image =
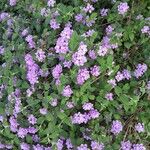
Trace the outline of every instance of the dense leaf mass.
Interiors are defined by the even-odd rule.
[[[150,150],[150,39],[150,0],[0,0],[0,149],[25,150]]]

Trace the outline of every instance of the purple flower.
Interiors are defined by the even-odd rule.
[[[17,119],[13,116],[11,116],[9,120],[10,124],[10,130],[13,132],[17,132],[19,124],[17,123]]]
[[[5,145],[1,143],[0,144],[0,149],[5,149]]]
[[[68,102],[67,101],[66,106],[70,109],[74,107],[74,103],[72,102]]]
[[[99,46],[99,48],[98,52],[97,52],[99,56],[105,56],[108,52],[108,48],[104,46]]]
[[[68,150],[70,150],[74,147],[73,146],[70,139],[67,139],[66,142],[66,146]]]
[[[24,128],[19,127],[17,135],[19,136],[17,137],[23,138],[27,136],[28,132],[28,130]]]
[[[90,50],[88,53],[89,57],[94,60],[94,58],[95,60],[97,56],[96,55],[96,54],[94,50]]]
[[[13,146],[11,144],[7,144],[5,145],[6,149],[13,149]]]
[[[46,115],[47,113],[47,109],[46,108],[42,108],[41,107],[40,112],[42,115]]]
[[[135,130],[140,133],[143,132],[144,132],[144,124],[142,123],[143,124],[139,123],[135,125]]]
[[[93,109],[89,111],[89,115],[91,119],[95,119],[98,118],[100,114],[96,109]]]
[[[26,66],[27,70],[27,78],[30,83],[30,84],[34,86],[35,83],[38,83],[38,77],[39,67],[35,62],[30,54],[26,54],[25,57]]]
[[[3,55],[4,54],[4,50],[5,50],[3,46],[0,46],[0,55]]]
[[[63,66],[70,69],[72,65],[72,61],[64,61],[63,65],[65,65]]]
[[[128,79],[127,80],[131,79],[131,73],[126,69],[125,68],[122,72],[122,73],[124,77],[124,79]]]
[[[46,57],[45,53],[42,49],[38,49],[40,50],[37,50],[36,54],[35,52],[36,58],[37,58],[39,62],[43,62],[44,61]]]
[[[35,42],[33,40],[33,36],[32,35],[28,35],[25,39],[28,43],[29,48],[32,48],[30,49],[35,48]]]
[[[85,113],[86,114],[83,114],[79,112],[77,113],[75,113],[71,118],[73,124],[78,124],[87,123],[90,118],[90,116],[89,115]]]
[[[17,1],[18,0],[9,0],[9,5],[11,6],[15,6]]]
[[[124,79],[124,75],[119,71],[118,71],[116,76],[115,77],[115,78],[117,81],[118,82],[123,80]]]
[[[94,66],[90,68],[90,73],[94,76],[96,77],[100,75],[100,70],[99,66],[95,65]]]
[[[50,102],[51,106],[53,106],[53,107],[57,106],[58,102],[59,101],[55,98],[54,100],[53,98]]]
[[[116,120],[112,122],[111,131],[114,135],[118,135],[123,129],[122,123],[120,121]]]
[[[38,144],[37,145],[33,145],[33,150],[44,150],[44,147],[42,145]]]
[[[54,7],[54,4],[57,2],[54,0],[48,0],[47,5],[50,7]]]
[[[0,15],[0,22],[6,19],[10,16],[8,13],[4,12],[3,11]]]
[[[52,71],[52,74],[55,79],[59,79],[61,75],[62,71],[62,66],[59,64],[55,66]]]
[[[78,149],[76,150],[88,150],[88,148],[87,144],[82,144],[76,148]]]
[[[128,3],[124,2],[125,3],[121,2],[118,6],[118,10],[119,14],[123,15],[124,14],[128,11],[129,8]]]
[[[133,150],[146,150],[146,149],[143,144],[133,144]]]
[[[35,142],[40,142],[40,137],[39,139],[38,135],[32,135],[32,140]]]
[[[52,19],[51,18],[50,23],[51,28],[55,30],[60,28],[60,24],[58,23],[57,23],[56,19]]]
[[[132,145],[130,141],[122,141],[121,144],[121,150],[131,150]]]
[[[3,122],[4,118],[1,114],[0,117],[0,122]]]
[[[104,144],[103,143],[99,143],[95,141],[91,141],[91,146],[92,150],[104,150]]]
[[[27,28],[23,30],[21,34],[24,38],[28,33],[28,29]]]
[[[148,33],[150,31],[150,27],[148,26],[144,26],[141,30],[142,33]]]
[[[69,46],[68,48],[69,44],[69,41],[72,35],[73,31],[71,28],[71,25],[70,24],[66,24],[65,28],[64,29],[60,34],[60,36],[57,40],[55,48],[56,52],[56,53],[65,54],[69,51]]]
[[[89,30],[81,36],[85,37],[91,37],[95,32],[93,29],[91,30]]]
[[[27,129],[28,133],[33,134],[35,134],[37,131],[38,130],[34,127],[28,127]]]
[[[138,64],[136,67],[135,71],[134,72],[134,76],[137,78],[141,77],[147,70],[147,65],[143,63],[144,64]]]
[[[84,42],[80,42],[80,44],[78,48],[78,52],[82,55],[85,55],[88,50],[87,51],[87,46]]]
[[[102,17],[107,16],[108,11],[109,10],[104,8],[100,10],[100,13]]]
[[[30,150],[30,145],[27,144],[23,142],[23,143],[20,144],[21,150]]]
[[[84,103],[82,107],[84,110],[92,110],[93,108],[93,104],[91,103]]]
[[[94,8],[91,4],[87,3],[87,6],[82,9],[87,13],[87,12],[92,13],[93,10],[94,12]]]
[[[107,26],[106,30],[106,34],[109,35],[113,32],[114,28],[110,25],[108,26]]]
[[[59,139],[56,144],[57,148],[57,150],[62,150],[63,148],[63,140],[61,139]]]
[[[107,81],[113,88],[116,86],[116,80],[115,79],[111,79]]]
[[[73,93],[72,89],[71,89],[70,85],[69,85],[65,86],[65,87],[62,92],[62,95],[66,97],[70,97]]]
[[[112,101],[113,99],[113,93],[107,93],[105,96],[106,99]]]
[[[77,51],[78,52],[75,52],[72,56],[72,61],[75,65],[79,66],[83,66],[87,61],[87,60],[86,56],[81,54],[81,53]]]
[[[42,8],[40,13],[41,13],[42,16],[48,16],[48,12],[47,12],[46,8]]]
[[[28,119],[29,123],[33,125],[37,123],[37,119],[33,116],[35,115],[33,115],[32,114],[28,116]]]
[[[82,14],[78,14],[75,16],[75,20],[78,22],[82,22],[83,20],[83,15]]]
[[[86,80],[90,78],[90,76],[89,71],[85,68],[81,69],[79,69],[77,77],[77,84],[82,85]]]

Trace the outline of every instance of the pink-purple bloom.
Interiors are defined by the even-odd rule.
[[[62,95],[66,97],[70,97],[73,93],[72,89],[71,89],[70,85],[69,85],[65,86],[65,87],[62,92]]]
[[[62,73],[62,66],[59,64],[55,66],[52,71],[52,74],[55,79],[59,79]]]
[[[99,66],[95,65],[94,66],[90,68],[90,73],[94,76],[96,77],[100,75],[100,70]]]
[[[143,74],[144,76],[144,74],[147,70],[148,69],[147,65],[143,63],[144,64],[138,64],[136,67],[135,71],[134,72],[134,76],[137,78],[141,77]]]
[[[38,49],[40,50],[37,50],[36,54],[35,52],[36,58],[37,58],[39,62],[43,62],[44,61],[46,57],[45,53],[42,49]]]
[[[131,150],[146,150],[146,147],[142,144],[133,144],[133,149]]]
[[[38,78],[39,67],[35,62],[30,54],[26,54],[25,57],[26,66],[27,70],[27,78],[31,85],[35,85],[33,84],[38,83],[38,79],[39,77]]]
[[[130,141],[122,141],[121,144],[121,150],[131,150],[132,144]]]
[[[56,19],[52,19],[51,18],[50,23],[51,28],[55,30],[60,28],[60,24],[58,23],[57,23]]]
[[[78,149],[76,150],[88,150],[88,148],[87,144],[82,144],[76,148]]]
[[[60,34],[60,36],[57,40],[55,48],[56,52],[56,53],[65,54],[69,51],[69,41],[72,35],[73,31],[71,28],[71,24],[66,24],[65,28],[63,30]]]
[[[47,113],[47,109],[46,108],[42,108],[41,107],[40,112],[42,115],[46,115]]]
[[[90,78],[90,75],[88,70],[86,69],[88,68],[81,68],[83,69],[79,69],[77,77],[77,84],[82,85],[86,80]]]
[[[113,121],[111,127],[111,131],[114,135],[118,135],[123,129],[122,123],[118,120],[114,120],[116,121]]]
[[[108,9],[103,8],[103,9],[100,10],[100,15],[103,17],[108,15]]]
[[[32,114],[31,113],[28,117],[28,119],[29,123],[33,125],[37,123],[37,118]]]
[[[113,93],[107,93],[105,96],[106,99],[112,101],[113,99]]]
[[[121,2],[118,6],[118,10],[119,14],[123,15],[128,11],[129,7],[127,2]]]
[[[103,143],[99,143],[95,141],[91,141],[91,146],[92,150],[104,150],[104,144]]]
[[[84,110],[92,110],[93,108],[93,104],[89,102],[88,103],[84,103],[82,107]]]
[[[9,0],[9,5],[11,6],[15,6],[17,2],[17,0]]]
[[[135,130],[140,133],[143,132],[144,132],[144,124],[143,123],[139,123],[135,125]]]

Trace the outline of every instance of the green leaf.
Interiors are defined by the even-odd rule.
[[[75,51],[77,48],[79,44],[80,38],[80,37],[76,31],[74,31],[70,40],[69,45],[70,49],[73,51]]]
[[[115,89],[115,93],[119,96],[121,93],[122,95],[122,89],[118,86],[116,86]]]

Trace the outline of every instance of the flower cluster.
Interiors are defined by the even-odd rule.
[[[88,68],[82,68],[84,69],[79,69],[77,77],[77,83],[80,85],[82,85],[86,80],[90,78],[90,75],[88,70],[86,69]]]
[[[116,120],[112,122],[111,131],[114,135],[118,135],[123,129],[122,123],[120,121]]]
[[[137,78],[141,77],[147,70],[147,65],[145,64],[138,64],[136,67],[136,68],[134,72],[134,76]]]
[[[73,54],[72,57],[72,61],[75,65],[79,66],[83,66],[85,62],[86,64],[87,60],[87,59],[85,55],[87,51],[87,47],[82,41],[79,46],[78,51]]]
[[[79,124],[86,123],[84,124],[88,123],[88,121],[92,120],[90,119],[95,119],[99,117],[100,113],[99,114],[98,110],[93,108],[93,104],[89,103],[86,103],[82,106],[85,111],[89,111],[88,112],[80,113],[82,112],[75,113],[71,118],[73,124]]]
[[[25,57],[26,66],[27,70],[27,79],[30,83],[30,84],[34,86],[36,82],[37,84],[38,82],[38,80],[39,76],[38,78],[39,67],[35,62],[30,54],[26,54]]]
[[[56,53],[65,54],[69,51],[69,46],[68,48],[69,40],[70,39],[73,32],[73,30],[71,28],[71,24],[66,24],[65,28],[64,29],[61,33],[59,38],[57,40],[55,48],[56,52]]]
[[[121,150],[146,150],[145,146],[142,144],[133,144],[129,141],[122,141],[121,144]]]
[[[25,39],[27,43],[28,41],[29,48],[35,48],[35,42],[33,40],[33,36],[31,35],[28,35]]]

